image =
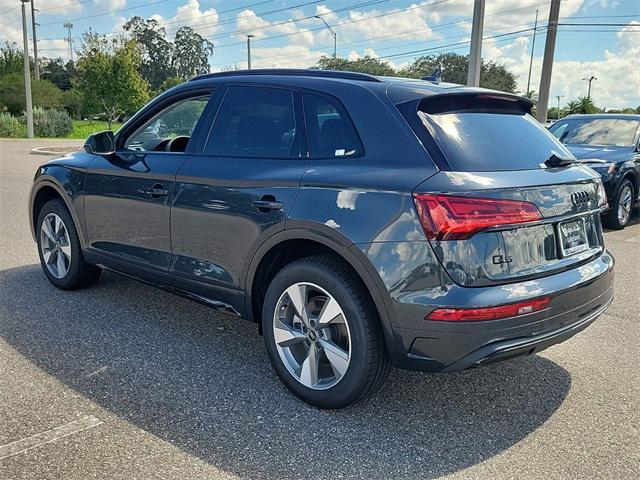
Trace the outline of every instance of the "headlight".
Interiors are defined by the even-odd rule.
[[[604,186],[601,179],[597,179],[597,192],[598,206],[601,207],[607,207],[608,203]]]

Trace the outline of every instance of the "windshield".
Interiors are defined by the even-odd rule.
[[[550,127],[550,132],[564,144],[581,144],[611,146],[632,146],[633,142],[640,123],[638,120],[633,120],[614,118],[609,119],[603,118],[571,118],[564,120],[560,120]]]
[[[489,171],[538,169],[553,154],[570,158],[574,157],[552,135],[529,114],[463,112],[459,113],[430,114],[419,111],[418,114],[424,126],[429,129],[449,164],[455,171]]]

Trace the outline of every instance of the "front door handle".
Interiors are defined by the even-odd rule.
[[[159,184],[155,184],[149,189],[143,192],[153,198],[158,198],[166,196],[169,194],[169,190],[163,188],[163,185]]]
[[[273,200],[256,200],[252,202],[252,206],[262,212],[265,212],[275,210],[279,210],[283,208],[283,204],[281,202]]]

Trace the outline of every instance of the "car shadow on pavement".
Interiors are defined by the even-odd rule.
[[[456,374],[436,375],[393,370],[383,390],[368,401],[340,411],[320,411],[290,396],[272,371],[256,325],[216,313],[205,307],[114,274],[105,273],[97,285],[84,291],[62,292],[49,285],[37,264],[0,272],[0,336],[29,361],[88,399],[142,429],[211,464],[243,478],[411,478],[432,478],[470,467],[509,448],[542,425],[560,406],[572,385],[569,373],[550,360],[535,356]]]

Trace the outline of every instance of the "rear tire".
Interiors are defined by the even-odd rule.
[[[39,255],[42,268],[49,281],[58,288],[65,290],[70,290],[84,288],[89,286],[97,281],[101,273],[101,269],[85,261],[76,228],[72,218],[63,201],[59,199],[54,199],[46,203],[39,213],[36,225],[36,235]]]
[[[616,195],[611,204],[610,208],[605,217],[605,225],[610,228],[618,230],[623,229],[627,224],[632,214],[632,212],[635,202],[635,190],[630,180],[624,179]]]
[[[324,255],[300,259],[287,265],[275,275],[268,288],[265,298],[262,319],[262,330],[270,360],[279,377],[291,392],[306,402],[321,408],[329,409],[342,408],[368,397],[380,388],[389,372],[390,366],[386,353],[379,321],[359,278],[335,257]]]

